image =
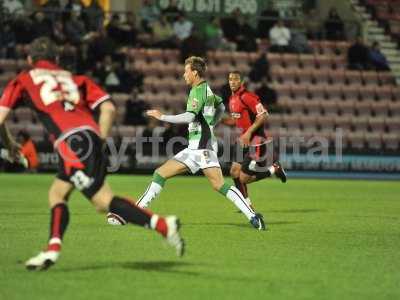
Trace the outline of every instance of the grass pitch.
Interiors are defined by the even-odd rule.
[[[107,225],[104,216],[96,214],[89,202],[76,191],[70,201],[71,220],[64,242],[63,251],[58,263],[47,272],[32,273],[25,270],[22,262],[39,251],[45,244],[48,234],[49,212],[47,206],[47,190],[53,177],[49,175],[12,175],[0,174],[0,299],[223,299],[400,299],[400,187],[398,182],[313,180],[289,180],[286,185],[275,179],[250,185],[250,193],[257,210],[263,213],[269,226],[269,231],[259,232],[252,228],[242,214],[237,213],[232,204],[210,188],[205,177],[180,177],[169,180],[160,198],[153,202],[151,209],[161,214],[177,214],[183,222],[182,233],[187,243],[186,256],[180,259],[174,256],[174,251],[163,244],[161,238],[153,232],[134,226],[114,227]],[[115,192],[122,195],[140,196],[150,180],[151,176],[111,176],[109,180]]]

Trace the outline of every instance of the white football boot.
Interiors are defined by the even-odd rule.
[[[185,248],[185,244],[179,233],[180,226],[180,222],[178,218],[175,216],[166,216],[165,219],[167,225],[168,231],[167,230],[166,240],[168,244],[176,249],[176,253],[179,257],[183,256]]]
[[[45,252],[40,252],[38,255],[33,257],[26,261],[25,265],[28,270],[46,270],[56,262],[60,254],[60,251],[43,251]]]

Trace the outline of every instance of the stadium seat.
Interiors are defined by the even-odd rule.
[[[374,101],[377,99],[376,92],[376,87],[367,85],[360,88],[359,93],[360,91],[360,99],[363,101]]]
[[[393,117],[391,118],[385,118],[385,124],[387,128],[390,133],[394,133],[398,135],[400,131],[400,119],[397,117],[393,118]]]
[[[353,118],[352,121],[352,127],[354,131],[363,132],[367,132],[369,127],[369,121],[368,123],[369,117],[365,116],[363,116],[361,117]]]
[[[284,124],[285,124],[287,129],[292,132],[295,131],[300,131],[300,118],[298,114],[294,114],[292,115],[284,115],[283,118]]]
[[[299,65],[301,68],[314,69],[315,67],[315,59],[313,55],[311,54],[300,54],[299,57]]]
[[[348,143],[352,146],[350,147],[357,150],[363,150],[365,146],[365,133],[361,132],[349,132],[345,134],[345,138],[346,138]]]
[[[344,133],[345,132],[351,131],[351,123],[352,117],[349,115],[346,115],[342,116],[337,116],[335,119],[335,129],[342,129]]]
[[[374,118],[370,118],[368,121],[369,126],[371,130],[371,131],[376,132],[384,132],[385,130],[385,120],[384,118],[376,117]]]
[[[362,81],[361,72],[359,71],[346,70],[345,73],[346,83],[352,85],[361,85],[362,83]]]
[[[300,119],[299,119],[301,126],[304,131],[312,132],[316,132],[318,129],[318,123],[317,116],[315,115],[310,115],[306,116],[300,116]]]
[[[384,117],[388,115],[389,110],[389,106],[390,100],[380,100],[380,101],[375,103],[372,105],[373,113],[373,114],[377,116]]]
[[[340,109],[340,105],[341,101],[337,99],[333,99],[331,100],[327,100],[322,102],[322,106],[324,114],[326,115],[335,116],[339,114]]]
[[[387,104],[389,105],[390,116],[391,115],[393,117],[400,117],[400,102],[391,102]]]
[[[329,83],[334,84],[345,84],[346,82],[345,71],[343,70],[329,70]]]
[[[365,138],[368,148],[371,150],[379,151],[382,150],[383,146],[382,141],[382,134],[379,132],[372,132],[370,133],[366,133]]]
[[[339,104],[340,114],[343,115],[354,116],[355,112],[355,107],[356,101],[352,100],[346,100],[348,101],[344,101]]]
[[[373,101],[363,101],[361,102],[357,102],[356,106],[355,107],[358,115],[361,116],[370,116],[372,112],[372,107],[371,102]]]
[[[378,85],[378,73],[375,71],[362,71],[361,74],[362,79],[364,84],[367,85]]]
[[[336,116],[328,115],[324,115],[326,116],[318,116],[317,119],[318,126],[320,130],[321,131],[325,132],[329,132],[331,133],[335,131],[335,120]]]
[[[382,139],[385,149],[388,150],[398,150],[399,148],[399,136],[398,134],[390,133],[385,133],[382,135]]]

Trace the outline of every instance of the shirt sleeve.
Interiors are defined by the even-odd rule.
[[[243,103],[255,114],[257,115],[257,116],[267,112],[266,110],[260,101],[259,97],[255,94],[251,93],[244,93],[241,98]]]
[[[105,101],[110,99],[111,98],[109,94],[105,91],[91,79],[85,76],[84,81],[86,92],[86,96],[85,100],[89,107],[93,110],[100,104]]]
[[[0,99],[0,109],[4,109],[8,110],[11,109],[21,100],[22,96],[23,87],[22,86],[17,79],[15,79],[10,82],[9,82],[5,88],[3,93]]]
[[[196,115],[203,109],[204,99],[195,91],[191,91],[188,98],[187,106],[186,111],[194,113]]]

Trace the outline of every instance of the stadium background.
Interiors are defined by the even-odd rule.
[[[290,171],[328,171],[327,176],[350,176],[398,178],[400,167],[399,147],[400,105],[398,40],[399,34],[398,3],[383,1],[240,1],[226,0],[204,1],[196,0],[176,1],[179,8],[166,14],[172,27],[178,11],[184,12],[188,20],[194,24],[189,37],[182,40],[159,35],[158,12],[168,9],[169,0],[152,1],[157,10],[147,9],[143,1],[23,1],[24,9],[10,13],[2,7],[2,44],[0,64],[0,89],[4,88],[7,81],[26,66],[25,55],[28,43],[34,37],[47,35],[55,38],[61,50],[61,63],[71,70],[92,76],[110,92],[118,107],[118,114],[112,135],[118,151],[125,139],[128,145],[121,158],[122,164],[118,171],[130,173],[149,172],[166,159],[165,142],[173,136],[185,136],[185,126],[170,126],[143,118],[143,111],[150,107],[158,107],[167,112],[176,113],[184,109],[188,89],[182,79],[182,61],[187,55],[196,54],[206,57],[209,65],[208,78],[213,89],[227,100],[227,72],[236,68],[245,75],[248,88],[261,92],[271,113],[266,129],[273,143],[273,151]],[[27,107],[21,107],[14,111],[9,121],[10,128],[14,134],[26,128],[37,147],[40,163],[37,171],[54,171],[57,165],[57,160],[47,136],[37,118]],[[361,36],[368,47],[377,40],[389,62],[390,70],[378,71],[372,66],[356,68],[349,67],[348,50],[357,36]],[[283,19],[292,33],[293,45],[288,49],[273,49],[268,32],[278,17]],[[234,129],[222,124],[215,129],[222,145],[233,143],[238,134]],[[328,26],[328,14],[332,7],[337,8],[343,28],[336,31]],[[141,137],[164,138],[157,153],[153,153],[151,142],[138,147],[135,141]],[[291,172],[295,176],[316,176],[314,172]],[[174,153],[184,145],[174,145]],[[6,170],[12,170],[13,166],[3,165]],[[223,162],[224,168],[228,167],[228,159]]]

